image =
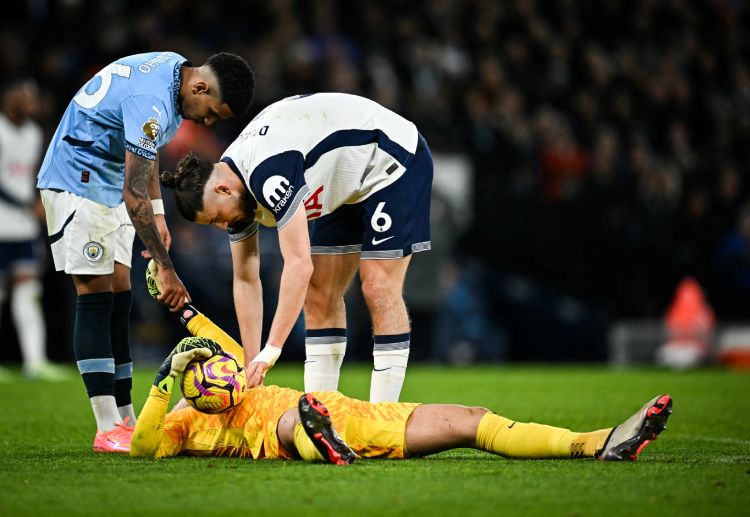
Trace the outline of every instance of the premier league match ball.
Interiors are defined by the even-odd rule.
[[[246,379],[244,370],[233,357],[218,354],[206,359],[189,363],[183,375],[181,385],[183,396],[190,405],[197,410],[205,413],[214,414],[220,413],[228,410],[240,403],[244,397],[246,388]]]

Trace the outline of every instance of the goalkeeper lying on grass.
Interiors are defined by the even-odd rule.
[[[473,448],[511,458],[597,458],[603,460],[634,460],[647,444],[663,431],[671,411],[672,401],[669,395],[660,395],[645,404],[639,411],[617,427],[582,433],[540,424],[515,422],[482,408],[448,404],[372,403],[349,398],[338,392],[303,393],[292,389],[262,385],[247,390],[241,402],[224,413],[209,415],[187,407],[167,413],[173,383],[184,371],[190,361],[208,358],[215,353],[229,353],[245,365],[242,347],[192,306],[186,304],[179,315],[190,333],[203,339],[187,338],[178,345],[162,366],[135,427],[130,452],[131,456],[156,458],[180,455],[201,455],[299,459],[343,464],[352,462],[356,458],[405,458],[426,455],[455,448]]]

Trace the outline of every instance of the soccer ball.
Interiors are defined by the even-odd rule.
[[[183,396],[190,405],[197,410],[205,413],[216,414],[229,410],[241,402],[244,397],[246,388],[246,378],[244,370],[234,357],[216,354],[207,359],[196,361],[189,363],[183,375],[181,385]]]

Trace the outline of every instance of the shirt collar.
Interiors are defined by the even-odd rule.
[[[180,62],[176,63],[173,74],[173,91],[172,89],[173,104],[175,111],[179,116],[184,118],[181,107],[180,101],[181,79],[181,73],[183,66],[192,66],[191,62],[187,60]]]

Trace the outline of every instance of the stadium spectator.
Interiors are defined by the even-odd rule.
[[[416,122],[435,151],[466,153],[474,163],[475,177],[474,227],[461,242],[461,250],[485,261],[488,268],[517,272],[604,305],[613,317],[660,317],[678,281],[688,273],[697,276],[712,302],[719,302],[729,279],[713,265],[723,236],[732,229],[750,191],[744,175],[750,160],[750,69],[747,64],[750,5],[735,1],[685,2],[567,0],[563,2],[460,0],[402,2],[280,1],[254,5],[253,18],[218,16],[245,5],[237,0],[197,8],[181,2],[106,2],[54,0],[11,4],[0,22],[0,64],[7,73],[34,74],[42,87],[42,120],[49,135],[69,98],[93,72],[120,55],[172,47],[192,56],[207,57],[219,46],[236,49],[259,69],[258,107],[290,95],[333,88],[357,91]],[[578,156],[589,156],[588,169],[578,164],[564,182],[577,195],[559,200],[544,193],[552,184],[542,158],[545,144],[536,120],[546,110],[556,114]],[[671,188],[669,204],[661,203],[660,232],[669,239],[653,253],[655,232],[643,231],[648,216],[639,214],[648,189]],[[246,123],[243,119],[218,130],[226,145]],[[733,317],[750,317],[750,305],[730,308]],[[60,38],[60,27],[76,27]],[[655,169],[659,180],[643,179]],[[715,303],[720,319],[726,304]],[[201,27],[186,36],[184,26]],[[700,238],[686,228],[702,228]]]

